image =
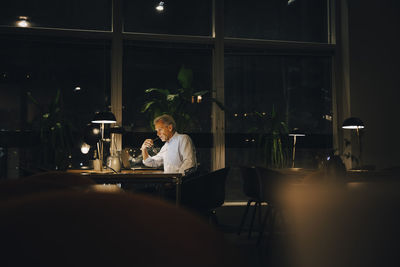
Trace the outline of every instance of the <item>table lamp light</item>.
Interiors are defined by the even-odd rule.
[[[292,168],[296,167],[295,166],[295,156],[296,140],[297,136],[305,136],[305,134],[300,132],[298,129],[296,129],[290,133],[289,132],[289,136],[292,136],[293,137],[293,141],[292,158]]]
[[[349,118],[348,118],[343,122],[342,127],[344,129],[356,130],[359,146],[359,152],[360,166],[362,166],[361,153],[362,152],[361,145],[360,129],[366,128],[365,127],[365,126],[361,119],[355,117],[351,117]]]
[[[100,171],[104,170],[103,169],[103,156],[104,136],[104,124],[109,124],[116,123],[116,119],[113,113],[109,112],[110,111],[106,111],[104,112],[97,112],[94,117],[92,121],[92,123],[96,123],[100,124],[101,137],[98,143],[98,150],[100,162]]]

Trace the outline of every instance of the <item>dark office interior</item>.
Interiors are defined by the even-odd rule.
[[[399,53],[400,39],[398,35],[400,4],[394,0],[375,1],[347,0],[208,0],[196,1],[172,0],[158,1],[110,0],[84,1],[17,0],[2,2],[0,10],[0,196],[1,266],[98,266],[385,266],[398,266],[400,189],[400,145],[396,133],[400,129],[397,107],[400,96]],[[195,150],[196,168],[180,173],[167,173],[163,167],[148,169],[143,160],[143,143],[147,138],[153,141],[151,157],[155,156],[165,144],[156,129],[154,119],[163,113],[174,117],[177,133],[189,135]],[[110,114],[112,120],[97,117]]]

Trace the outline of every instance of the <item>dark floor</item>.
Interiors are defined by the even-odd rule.
[[[217,209],[216,212],[218,223],[217,227],[219,231],[223,232],[227,242],[238,248],[240,252],[248,264],[247,266],[255,267],[264,266],[275,266],[280,267],[289,266],[285,252],[286,246],[284,245],[286,241],[285,233],[277,231],[270,237],[268,232],[264,233],[260,242],[258,243],[260,224],[259,218],[256,215],[253,228],[249,237],[249,230],[251,218],[251,211],[247,214],[246,221],[239,236],[238,232],[239,226],[246,206],[224,206]],[[264,215],[265,208],[262,211]]]

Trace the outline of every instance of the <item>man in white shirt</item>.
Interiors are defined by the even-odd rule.
[[[176,133],[176,124],[172,116],[165,114],[154,119],[155,129],[159,138],[165,143],[159,152],[155,156],[150,156],[147,148],[151,148],[154,144],[152,139],[146,139],[142,145],[141,149],[143,158],[143,164],[150,167],[158,167],[163,166],[164,172],[171,173],[181,173],[184,175],[195,170],[197,166],[196,153],[195,148],[191,139],[188,135]]]

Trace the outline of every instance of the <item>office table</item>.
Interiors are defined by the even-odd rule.
[[[175,184],[176,190],[176,205],[180,206],[181,197],[182,173],[165,173],[161,170],[122,170],[121,172],[117,173],[107,170],[99,171],[79,169],[71,169],[66,171],[83,175],[88,176],[98,184],[135,184],[158,183],[162,184],[165,183],[171,183]]]

